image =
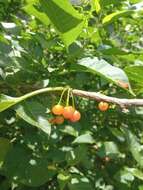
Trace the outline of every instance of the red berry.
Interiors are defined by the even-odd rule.
[[[55,105],[52,109],[52,113],[56,115],[62,115],[64,110],[64,107],[61,105],[57,105],[59,104]]]
[[[75,110],[71,118],[70,119],[71,122],[76,122],[80,120],[81,116],[80,112],[76,110]]]
[[[55,123],[60,125],[61,124],[65,123],[64,122],[64,118],[61,116],[57,116],[55,119]]]
[[[100,111],[104,111],[108,110],[109,106],[110,105],[106,102],[100,102],[98,105],[98,107]]]
[[[75,110],[72,106],[68,106],[64,107],[63,115],[65,119],[70,119],[72,116]]]

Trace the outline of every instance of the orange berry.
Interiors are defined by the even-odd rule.
[[[55,122],[55,118],[50,119],[49,120],[48,119],[49,123],[53,124],[57,123]]]
[[[59,104],[55,105],[52,109],[52,113],[56,115],[62,115],[63,113],[64,107],[61,105],[57,105]]]
[[[129,88],[129,84],[125,82],[118,80],[117,82],[119,86],[121,86],[123,88]]]
[[[72,106],[68,106],[64,107],[63,115],[65,119],[70,119],[72,116],[75,110]]]
[[[110,105],[106,102],[100,102],[98,105],[98,107],[100,111],[104,111],[108,110],[109,106]]]
[[[80,120],[81,116],[80,112],[76,110],[75,110],[71,118],[70,119],[71,122],[76,122]]]
[[[55,123],[60,125],[61,124],[65,123],[64,122],[64,118],[61,116],[57,116],[55,119]]]

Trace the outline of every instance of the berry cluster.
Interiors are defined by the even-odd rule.
[[[62,124],[64,121],[64,119],[67,119],[72,122],[76,122],[80,120],[81,116],[80,112],[76,110],[76,109],[71,106],[65,106],[65,107],[61,105],[57,104],[58,105],[53,106],[52,111],[53,114],[57,116],[57,117],[53,119],[53,122],[57,124]]]
[[[50,121],[51,124],[63,124],[65,120],[65,119],[70,121],[71,122],[76,122],[80,120],[81,116],[80,112],[77,110],[75,108],[74,104],[74,100],[72,92],[70,88],[66,89],[64,89],[61,95],[61,97],[58,104],[57,104],[53,106],[51,111],[55,116]],[[104,112],[108,110],[109,108],[109,104],[106,102],[101,101],[98,105],[98,108],[99,110]],[[67,97],[66,106],[63,106],[61,103],[63,96],[66,90],[68,90]],[[70,94],[71,94],[73,106],[69,105]]]
[[[70,88],[68,89],[65,89],[61,95],[61,97],[59,103],[53,106],[51,111],[52,111],[53,114],[57,116],[50,121],[53,124],[62,124],[64,121],[66,119],[72,122],[76,122],[80,120],[81,116],[80,112],[76,110],[74,104],[74,100],[72,92]],[[68,90],[66,105],[65,107],[61,105],[61,102],[64,94],[66,90]],[[73,105],[74,106],[69,105],[70,94],[71,94]]]

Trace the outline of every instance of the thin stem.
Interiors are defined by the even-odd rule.
[[[41,94],[47,92],[57,91],[61,91],[65,88],[63,87],[47,87],[49,88],[40,89],[32,92],[24,95],[20,97],[19,96],[19,101],[21,101],[36,95]]]
[[[69,87],[67,97],[66,106],[69,106],[69,102],[70,92],[71,89]]]
[[[64,89],[62,93],[60,99],[58,103],[60,105],[63,98],[64,93],[68,90],[68,87],[64,88]]]
[[[72,103],[73,108],[75,109],[75,103],[73,93],[71,89],[71,91]]]

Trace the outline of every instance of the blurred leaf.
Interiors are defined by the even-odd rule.
[[[102,23],[102,24],[106,25],[104,24],[108,24],[119,18],[133,13],[135,11],[130,10],[126,10],[124,11],[120,11],[113,13],[112,13],[108,15],[103,18]]]
[[[87,154],[87,147],[82,145],[83,146],[79,146],[75,148],[68,152],[67,153],[66,158],[68,165],[75,165],[81,162],[86,158]]]
[[[48,16],[50,20],[54,25],[59,32],[60,32],[64,42],[68,46],[76,39],[81,32],[84,25],[84,23],[82,17],[72,6],[69,2],[68,0],[50,0],[52,1],[41,0],[40,3],[41,1],[42,8]]]
[[[129,172],[126,170],[124,169],[119,171],[115,174],[114,179],[115,179],[119,182],[126,184],[128,184],[128,183],[133,181],[134,180],[134,176]]]
[[[15,108],[16,112],[18,115],[20,117],[32,125],[37,127],[49,135],[50,135],[51,131],[51,125],[48,120],[48,118],[46,112],[46,107],[45,107],[41,104],[35,101],[28,101],[30,102],[26,102],[20,105]]]
[[[72,175],[72,177],[70,183],[68,183],[68,186],[69,190],[93,190],[93,189],[90,183],[89,179],[83,176],[77,175],[73,174],[75,175]]]
[[[34,6],[30,4],[31,5],[28,5],[23,8],[25,12],[29,14],[30,15],[36,16],[34,17],[36,18],[42,22],[43,24],[47,25],[51,24],[50,23],[49,19],[46,14],[38,11]]]
[[[0,154],[0,166],[1,168],[3,164],[6,156],[12,145],[11,144],[9,140],[5,138],[1,137],[0,138],[0,151],[1,149]]]
[[[138,92],[141,92],[139,91],[143,90],[143,66],[129,66],[125,68],[125,72],[126,72],[129,78],[132,82],[134,82],[135,87]]]
[[[78,136],[78,132],[74,127],[65,125],[64,129],[61,129],[62,132],[69,135],[76,137]]]
[[[47,159],[45,158],[38,158],[33,156],[32,153],[25,149],[21,146],[16,146],[11,149],[7,155],[4,165],[5,170],[7,175],[11,179],[17,182],[20,182],[28,186],[32,186],[34,187],[39,186],[47,182],[56,172],[56,170],[52,169],[47,169],[49,168]]]
[[[132,155],[137,162],[140,166],[141,167],[143,167],[143,151],[141,146],[140,143],[139,143],[137,138],[132,132],[127,129],[123,128],[122,131],[124,132],[128,146],[129,150],[132,154]]]
[[[106,142],[104,142],[102,147],[98,150],[97,154],[101,157],[109,156],[109,157],[113,158],[122,157],[123,156],[119,150],[119,149],[115,142],[109,141],[111,142],[108,141]]]
[[[113,66],[104,60],[102,58],[101,60],[96,57],[92,58],[86,57],[88,58],[84,58],[78,61],[78,65],[74,64],[71,67],[71,69],[76,70],[78,70],[86,72],[90,72],[94,74],[98,75],[102,77],[110,82],[114,83],[115,84],[120,87],[121,87],[121,84],[120,86],[119,81],[125,83],[129,85],[129,92],[132,93],[133,93],[131,89],[129,81],[127,76],[123,70],[117,67]]]
[[[16,104],[22,99],[18,98],[15,98],[2,94],[0,96],[0,112],[1,112]]]
[[[63,173],[59,173],[57,177],[60,188],[60,190],[63,190],[70,179],[70,175],[65,172]]]
[[[136,177],[141,180],[143,180],[143,172],[136,168],[130,168],[126,167],[125,170],[126,170],[130,173]]]
[[[92,0],[92,6],[94,10],[95,8],[95,10],[97,14],[101,11],[100,0]]]
[[[82,135],[77,137],[73,142],[75,144],[91,144],[95,143],[95,141],[91,135],[89,134],[84,134]]]

